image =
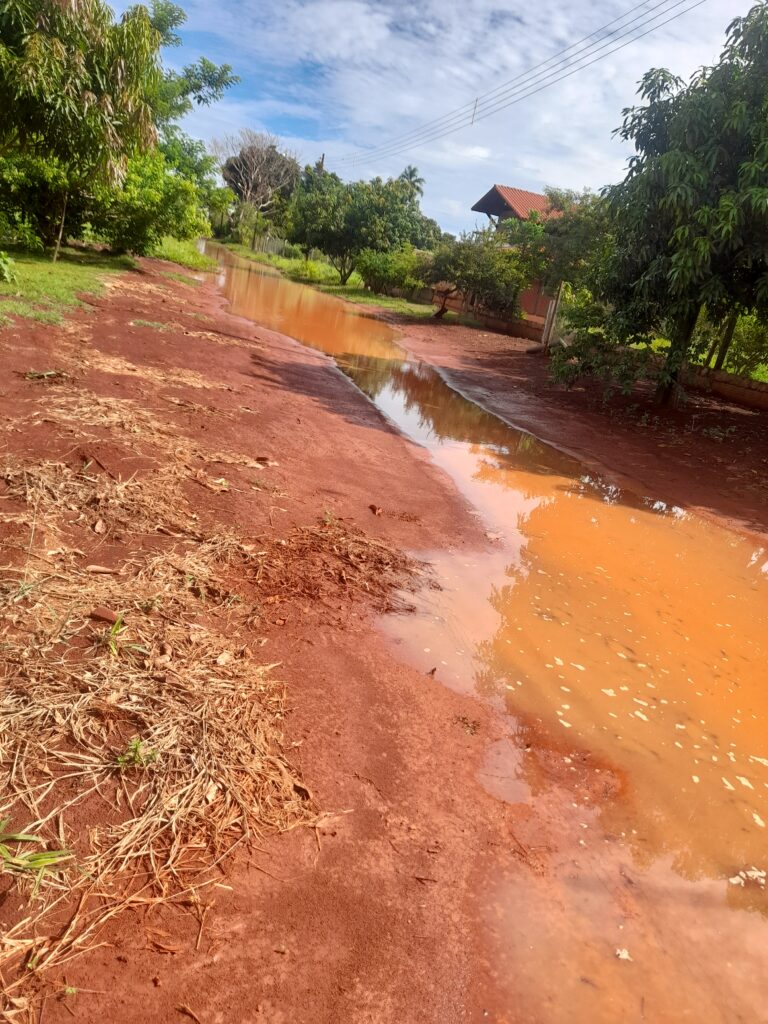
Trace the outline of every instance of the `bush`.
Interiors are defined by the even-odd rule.
[[[650,346],[636,347],[618,344],[601,334],[584,329],[577,331],[569,345],[554,349],[550,363],[553,379],[569,387],[582,377],[589,376],[604,381],[604,397],[608,398],[616,389],[628,395],[637,379],[653,377],[659,371],[653,360],[653,351]]]
[[[410,244],[400,248],[387,251],[363,250],[356,260],[356,270],[361,277],[366,288],[378,294],[392,295],[396,293],[408,294],[424,287],[427,279],[430,261],[430,254],[414,249]]]
[[[215,260],[199,251],[195,242],[190,240],[180,240],[166,235],[153,251],[152,255],[158,258],[179,264],[193,270],[208,271],[216,270],[218,264]]]
[[[169,171],[162,153],[155,150],[131,160],[123,187],[119,191],[105,193],[100,206],[91,218],[93,229],[102,235],[115,252],[130,252],[140,255],[148,254],[159,246],[166,235],[183,240],[210,234],[210,227],[198,203],[198,191],[193,183]]]
[[[768,324],[753,314],[740,316],[734,332],[733,341],[727,355],[725,367],[728,371],[745,376],[753,376],[760,366],[768,362]]]
[[[7,253],[0,251],[0,282],[11,284],[16,283],[17,278],[14,261],[9,257]]]

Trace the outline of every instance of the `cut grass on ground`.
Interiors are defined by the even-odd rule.
[[[131,269],[135,266],[134,261],[128,256],[115,257],[91,251],[64,249],[55,265],[50,256],[23,252],[12,252],[16,280],[12,283],[0,283],[0,327],[7,325],[12,315],[51,324],[60,322],[66,312],[83,305],[77,295],[84,294],[101,295],[105,277]]]
[[[205,271],[211,271],[217,268],[217,262],[197,249],[197,242],[188,240],[182,241],[166,235],[156,248],[153,254],[156,258],[166,260],[194,270]]]

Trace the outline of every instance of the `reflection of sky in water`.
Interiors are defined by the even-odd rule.
[[[430,366],[408,362],[374,320],[346,317],[343,340],[333,330],[302,321],[303,341],[335,355],[338,365],[410,439],[424,446],[478,513],[489,535],[489,550],[471,553],[428,552],[444,590],[421,595],[419,614],[382,623],[416,664],[456,689],[472,689],[510,713],[512,745],[489,752],[487,788],[510,803],[555,800],[556,789],[525,750],[547,738],[566,776],[578,771],[569,753],[589,750],[618,781],[618,789],[591,811],[591,826],[627,853],[632,870],[657,871],[658,877],[717,882],[718,915],[730,908],[765,909],[768,824],[768,669],[765,552],[743,539],[651,497],[636,497],[586,471],[576,460],[503,423],[450,389]],[[338,303],[312,292],[313,317],[339,325]],[[586,856],[596,840],[581,820],[578,847]],[[284,315],[282,329],[293,335],[291,315]],[[354,345],[346,344],[349,327],[356,330]]]

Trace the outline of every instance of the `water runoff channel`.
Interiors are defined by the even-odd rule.
[[[480,780],[492,794],[545,824],[547,869],[500,873],[479,911],[485,919],[499,978],[538,1024],[616,1021],[768,1022],[768,553],[744,537],[646,495],[631,495],[588,472],[577,460],[489,413],[451,388],[432,366],[409,357],[390,325],[355,311],[354,307],[209,244],[208,250],[220,263],[219,283],[235,312],[331,356],[339,368],[404,435],[425,448],[475,510],[490,538],[488,548],[473,555],[436,550],[416,553],[431,562],[443,589],[420,595],[416,615],[388,616],[380,623],[407,659],[457,690],[476,694],[503,713],[508,735],[489,746]]]

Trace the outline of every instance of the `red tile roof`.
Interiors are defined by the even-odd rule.
[[[532,211],[546,217],[550,212],[550,202],[545,195],[516,188],[497,184],[494,187],[499,193],[516,216],[522,219],[528,219]]]
[[[527,220],[533,210],[544,219],[552,214],[549,201],[545,195],[517,188],[497,184],[471,208],[476,211],[490,213],[496,216],[500,212],[498,208],[500,199],[504,207],[508,208],[512,215],[520,219]]]

